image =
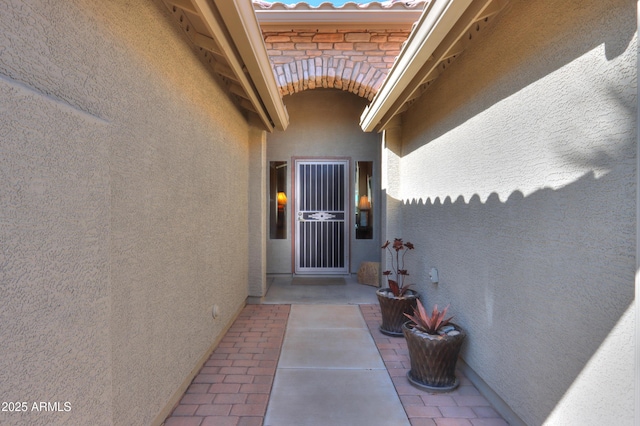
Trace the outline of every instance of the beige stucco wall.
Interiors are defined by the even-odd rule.
[[[464,360],[527,424],[573,425],[634,424],[634,304],[636,171],[636,1],[545,0],[512,2],[502,17],[445,72],[403,119],[399,193],[404,236],[410,236],[417,248],[411,267],[418,277],[419,289],[428,304],[450,305],[456,321],[469,331],[463,353]],[[429,283],[428,268],[437,267],[441,277],[438,285]]]
[[[362,132],[358,124],[360,115],[364,109],[367,101],[351,93],[334,89],[315,89],[284,97],[290,117],[290,124],[286,132],[276,131],[267,135],[267,161],[288,161],[289,173],[292,169],[292,157],[349,157],[351,161],[351,173],[354,177],[354,161],[374,161],[374,176],[379,169],[380,135]],[[355,235],[351,235],[351,272],[357,272],[362,261],[378,261],[380,256],[379,242],[380,204],[373,201],[373,213],[376,226],[372,240],[356,240]],[[292,273],[292,235],[290,227],[287,240],[267,240],[267,273]],[[291,218],[292,206],[290,202],[287,206],[287,217]],[[287,184],[291,195],[291,178]]]
[[[249,233],[248,292],[249,296],[258,297],[265,296],[267,291],[266,266],[266,243],[268,236],[267,210],[265,206],[268,202],[267,186],[268,182],[268,163],[266,159],[266,142],[267,138],[266,131],[261,129],[257,120],[257,116],[253,116],[256,126],[251,129],[249,151],[248,226]]]
[[[0,283],[2,298],[0,310],[0,394],[2,401],[28,401],[29,413],[0,413],[1,425],[151,424],[244,303],[247,294],[248,256],[247,210],[247,203],[249,140],[262,137],[253,131],[190,48],[161,2],[93,1],[24,1],[14,0],[0,5],[0,242]],[[70,412],[33,412],[32,402],[70,402]],[[211,312],[214,303],[220,306],[220,317],[214,321]]]

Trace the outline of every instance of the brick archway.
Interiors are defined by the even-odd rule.
[[[320,88],[333,88],[347,91],[369,100],[373,98],[387,74],[388,70],[374,67],[364,61],[355,62],[349,59],[326,56],[321,56],[300,60],[295,60],[289,63],[273,65],[274,71],[281,95],[288,95],[305,90]]]
[[[281,95],[288,95],[302,91],[317,88],[333,88],[348,91],[371,101],[383,82],[388,72],[409,34],[406,30],[321,30],[262,31],[274,73]]]

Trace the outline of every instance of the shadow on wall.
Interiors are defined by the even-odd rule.
[[[422,141],[418,144],[402,146],[402,154],[393,149],[396,154],[405,156],[424,145],[424,140],[420,136],[422,129],[429,128],[429,141],[435,140],[535,82],[539,81],[602,45],[606,61],[611,61],[624,54],[635,37],[637,28],[636,15],[636,2],[628,0],[615,0],[623,6],[612,6],[610,2],[601,2],[577,0],[565,1],[545,1],[512,3],[479,40],[475,43],[439,77],[413,108],[422,110],[403,125],[403,140],[408,141]],[[449,90],[444,83],[448,79],[464,81],[464,90]],[[430,102],[432,96],[442,101]],[[553,20],[549,16],[549,10],[553,10]]]
[[[514,191],[504,202],[493,192],[484,203],[477,194],[465,202],[464,197],[405,202],[402,216],[404,232],[422,253],[422,266],[408,266],[418,273],[412,277],[428,305],[450,303],[457,322],[468,330],[469,337],[462,354],[466,361],[528,424],[541,424],[545,422],[634,301],[635,245],[635,159],[629,159],[601,178],[589,174],[560,189],[541,189],[525,197],[520,191]],[[596,400],[617,400],[628,410],[626,395],[611,396],[606,390],[618,387],[615,381],[625,382],[631,370],[611,359],[610,383],[593,383],[595,397],[600,390],[607,396]],[[433,266],[440,270],[440,284],[430,284],[428,271]]]
[[[570,424],[597,424],[598,415],[617,413],[627,416],[633,404],[633,327],[628,320],[634,301],[636,234],[636,120],[635,67],[629,65],[636,33],[636,1],[616,0],[612,2],[543,0],[536,2],[513,2],[500,20],[444,73],[403,117],[401,159],[403,202],[389,197],[388,222],[401,231],[388,236],[409,236],[420,254],[407,265],[418,290],[428,305],[450,303],[456,322],[467,329],[469,336],[462,353],[465,360],[527,424],[568,424],[555,418],[560,410]],[[429,283],[429,267],[437,267],[441,281],[436,285]],[[592,103],[591,89],[598,89],[596,98],[603,101],[602,111]],[[542,92],[522,90],[531,85],[552,85]],[[581,72],[590,70],[596,68],[583,86]],[[610,341],[626,342],[624,347],[612,349]],[[604,62],[620,59],[621,67]],[[494,137],[491,126],[501,129]]]

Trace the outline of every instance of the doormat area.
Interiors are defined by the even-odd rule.
[[[294,277],[292,281],[292,285],[306,285],[317,286],[340,285],[346,285],[345,279],[341,277],[333,277],[329,278],[321,277]]]

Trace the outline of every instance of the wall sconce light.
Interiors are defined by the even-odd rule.
[[[278,192],[277,195],[277,203],[279,207],[282,207],[286,205],[287,203],[287,198],[285,193],[283,192]]]
[[[358,208],[361,210],[370,210],[371,208],[371,204],[368,198],[368,196],[364,195],[362,196],[361,196],[359,201]]]

